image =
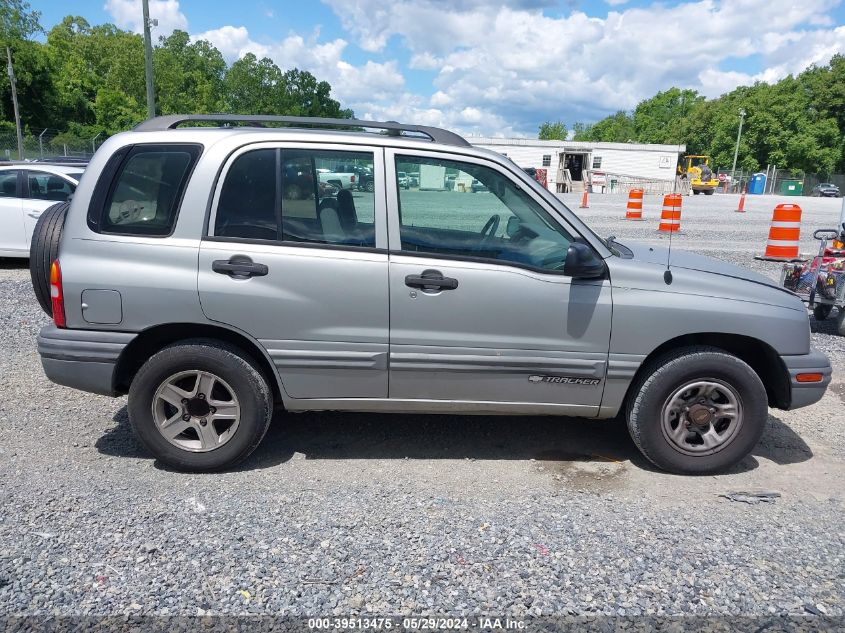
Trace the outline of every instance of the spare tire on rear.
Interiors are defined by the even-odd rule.
[[[29,262],[32,284],[37,299],[41,307],[47,314],[52,316],[52,305],[50,293],[50,271],[52,263],[58,256],[59,242],[70,202],[62,202],[51,206],[44,211],[39,218],[33,232],[30,248],[30,257]]]

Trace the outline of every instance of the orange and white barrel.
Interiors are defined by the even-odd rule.
[[[763,259],[779,261],[786,261],[798,259],[799,255],[800,232],[802,209],[797,204],[780,204],[775,207],[770,227],[768,239]]]
[[[643,220],[642,212],[643,204],[643,197],[644,191],[641,189],[632,189],[629,193],[626,212],[625,219],[630,220]]]
[[[665,195],[659,228],[659,232],[680,232],[681,218],[682,196],[677,193]]]

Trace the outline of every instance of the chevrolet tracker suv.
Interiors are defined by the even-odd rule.
[[[106,141],[94,156],[70,203],[50,208],[39,222],[32,242],[31,267],[36,296],[55,321],[37,337],[44,372],[55,383],[108,396],[128,395],[129,419],[140,441],[161,461],[180,470],[207,471],[231,466],[251,453],[265,435],[275,408],[291,412],[321,410],[582,416],[601,419],[624,415],[634,442],[653,464],[676,473],[701,474],[724,470],[749,454],[763,433],[769,407],[792,409],[817,402],[824,393],[832,373],[827,357],[811,348],[808,316],[799,298],[758,274],[707,258],[597,237],[572,211],[506,157],[474,147],[458,135],[441,129],[386,122],[257,116],[187,115],[154,118]],[[319,174],[350,163],[373,174],[373,191],[321,189]],[[420,183],[441,183],[432,189],[400,186],[400,173],[420,173]],[[308,182],[312,190],[287,196],[286,188]],[[445,187],[448,178],[484,187]]]

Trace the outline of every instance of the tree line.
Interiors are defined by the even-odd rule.
[[[25,131],[37,134],[47,127],[77,137],[92,138],[98,134],[107,135],[130,128],[147,117],[142,36],[107,24],[93,26],[80,16],[68,16],[48,31],[44,31],[39,21],[41,15],[22,0],[0,0],[0,50],[5,61],[7,45],[13,60],[22,125]],[[354,115],[331,96],[331,85],[308,72],[296,68],[283,71],[269,58],[260,59],[250,53],[230,65],[226,63],[220,51],[207,41],[192,40],[186,32],[178,30],[159,39],[153,50],[156,108],[157,114],[225,112],[247,114],[273,114],[350,118]],[[4,72],[0,81],[0,132],[15,130],[9,77]]]
[[[639,103],[632,112],[620,111],[592,124],[574,123],[573,140],[672,144],[685,144],[689,154],[705,154],[712,157],[714,167],[731,169],[740,119],[740,110],[746,111],[736,169],[758,171],[770,164],[782,169],[820,174],[845,173],[845,55],[835,55],[828,64],[810,67],[796,76],[791,75],[773,84],[758,82],[751,86],[743,86],[714,99],[707,99],[694,90],[671,88]],[[569,132],[563,122],[545,122],[540,128],[539,138],[566,138]]]

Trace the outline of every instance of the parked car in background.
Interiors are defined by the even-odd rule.
[[[811,194],[814,197],[840,197],[840,190],[835,184],[829,183],[820,183],[813,188]]]
[[[42,212],[57,202],[64,202],[74,193],[82,173],[82,168],[52,165],[41,163],[20,163],[0,166],[0,257],[29,257],[31,237],[36,223]]]
[[[371,170],[359,170],[357,173],[357,189],[360,191],[365,191],[370,193],[374,192],[375,187],[374,184],[374,176]]]
[[[317,168],[317,175],[320,182],[331,184],[340,189],[352,190],[356,185],[357,179],[356,173],[352,172],[339,172],[324,168]]]
[[[397,181],[400,187],[404,189],[409,189],[410,185],[410,181],[408,176],[406,172],[397,172]]]

